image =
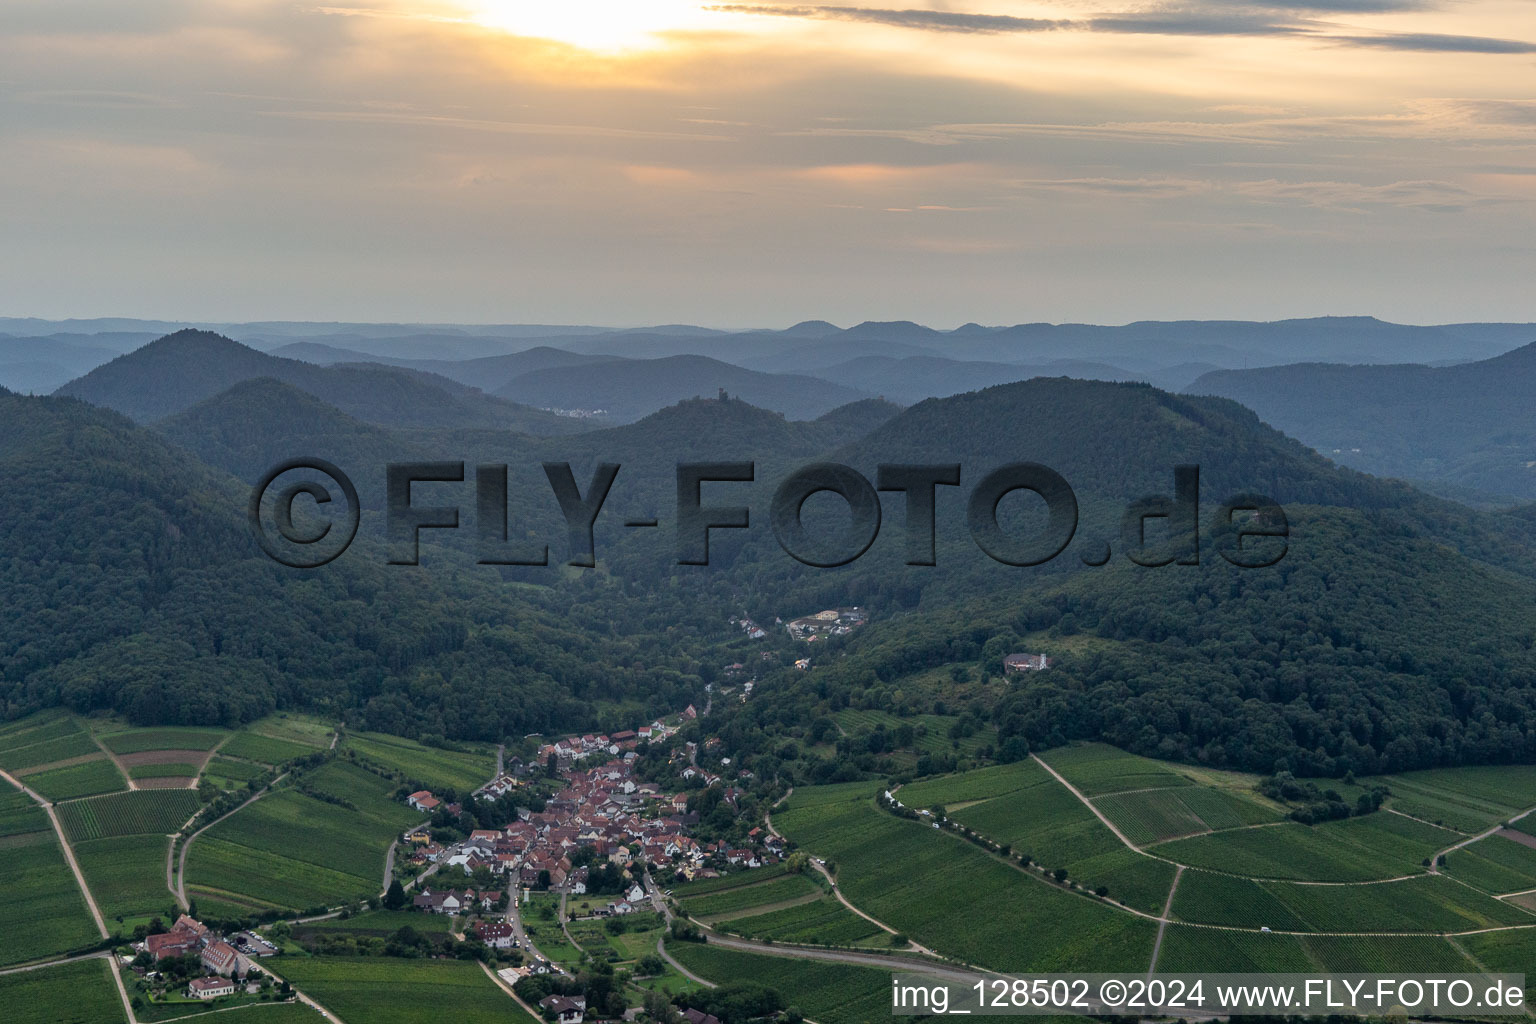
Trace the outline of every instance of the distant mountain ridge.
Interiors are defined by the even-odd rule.
[[[811,376],[762,373],[700,355],[680,355],[651,360],[620,360],[571,366],[555,366],[522,374],[494,392],[503,398],[542,408],[601,410],[612,421],[629,422],[689,398],[716,395],[720,389],[749,403],[776,411],[794,420],[813,419],[840,406],[872,396],[865,392]]]
[[[501,400],[452,381],[413,370],[372,364],[326,367],[268,355],[215,333],[188,329],[171,334],[101,366],[58,389],[56,395],[77,398],[124,413],[139,422],[149,422],[177,414],[244,381],[265,377],[283,381],[363,421],[398,427],[497,427],[528,432],[561,433],[580,428],[568,420]]]
[[[1536,405],[1530,397],[1536,387],[1536,342],[1490,359],[1442,367],[1409,364],[1380,366],[1306,363],[1246,371],[1226,370],[1205,374],[1188,387],[1190,393],[1222,395],[1254,409],[1263,419],[1344,464],[1379,474],[1418,479],[1529,499],[1536,498]]]

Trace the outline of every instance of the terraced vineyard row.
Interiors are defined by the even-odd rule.
[[[140,790],[81,800],[59,805],[57,813],[69,839],[74,842],[118,836],[145,834],[168,834],[174,832],[198,810],[200,804],[196,791],[179,789],[163,790]]]

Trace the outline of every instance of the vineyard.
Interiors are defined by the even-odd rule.
[[[440,1024],[448,1014],[456,1024],[535,1024],[534,1020],[514,1003],[474,962],[458,961],[289,957],[283,959],[280,975],[330,1009],[342,1020],[394,1024]]]
[[[1504,833],[1497,833],[1446,855],[1445,870],[1454,877],[1492,893],[1522,892],[1536,888],[1536,849],[1506,837]]]
[[[129,769],[129,776],[135,780],[150,778],[180,778],[189,782],[198,775],[200,768],[196,765],[176,762],[168,763],[133,765]]]
[[[200,808],[196,792],[191,790],[139,790],[66,803],[58,806],[57,812],[66,834],[72,843],[118,836],[148,834],[166,835],[176,831]]]
[[[6,898],[0,901],[0,967],[69,951],[97,940],[99,936],[74,877],[51,829],[27,834],[25,840],[8,842],[2,853],[6,879]]]
[[[1003,795],[970,803],[949,812],[954,820],[998,842],[1009,844],[1015,854],[1026,854],[1046,869],[1064,868],[1070,877],[1090,888],[1104,887],[1113,898],[1148,912],[1160,912],[1175,874],[1173,865],[1129,851],[1089,809],[1039,765],[1031,761],[1007,766],[1009,772],[993,774],[987,781],[1008,790]],[[982,788],[962,780],[952,791],[974,795],[983,792]],[[905,800],[914,798],[908,787],[899,794]],[[967,774],[981,775],[994,770]]]
[[[393,784],[355,765],[333,761],[286,788],[268,795],[211,828],[191,847],[186,874],[189,886],[273,906],[300,909],[378,894],[386,850],[396,833],[419,822],[422,817],[391,798]],[[298,785],[318,795],[301,792]]]
[[[1389,776],[1381,780],[1393,791],[1390,806],[1406,814],[1471,834],[1476,833],[1518,812],[1536,805],[1536,766],[1480,766],[1432,770]]]
[[[666,951],[694,973],[720,983],[749,978],[778,991],[788,1005],[821,1024],[857,1024],[888,1019],[891,1015],[890,971],[855,966],[800,960],[785,957],[744,953],[696,943],[669,942]]]
[[[806,874],[788,874],[757,884],[741,886],[710,894],[691,896],[682,900],[683,907],[691,916],[703,918],[815,895],[820,892],[820,888]]]
[[[715,925],[719,930],[754,938],[776,941],[831,945],[862,945],[891,946],[891,936],[866,920],[851,912],[832,896],[823,896],[811,901],[764,912],[732,917],[726,922]]]
[[[241,758],[275,766],[315,753],[318,748],[304,745],[290,740],[275,738],[250,732],[239,732],[220,746],[219,753],[230,757]]]
[[[900,801],[916,809],[928,808],[937,804],[953,809],[955,805],[996,798],[1022,788],[1039,785],[1044,772],[1034,761],[1026,760],[926,780],[905,786],[900,793]]]
[[[378,763],[430,788],[451,787],[461,794],[467,794],[490,780],[495,766],[495,750],[478,749],[472,752],[461,752],[429,747],[398,737],[381,734],[349,734],[344,745],[368,760]]]
[[[229,732],[194,728],[166,727],[134,729],[103,735],[98,738],[104,747],[118,755],[163,750],[211,750],[228,736]]]
[[[789,809],[774,816],[779,828],[803,847],[834,863],[839,886],[857,906],[921,943],[955,959],[999,970],[1073,969],[1088,970],[1146,969],[1155,926],[1086,897],[1055,887],[949,833],[889,815],[875,806],[870,785],[856,783],[796,791]]]
[[[122,1003],[110,974],[110,963],[102,959],[92,959],[28,972],[0,976],[0,1006],[4,1006],[7,1024],[124,1024],[126,1020]]]
[[[1193,870],[1184,873],[1174,899],[1173,912],[1182,921],[1250,928],[1268,927],[1278,931],[1344,932],[1367,929],[1380,932],[1433,933],[1462,931],[1508,924],[1536,924],[1536,916],[1478,893],[1443,876],[1423,875],[1399,881],[1370,884],[1324,886],[1244,879]]]
[[[1458,834],[1388,812],[1310,826],[1289,822],[1273,826],[1218,832],[1154,846],[1151,852],[1181,863],[1251,877],[1343,882],[1366,881],[1423,872],[1422,861],[1459,839]]]
[[[126,786],[121,774],[113,763],[104,757],[23,777],[23,783],[51,801],[67,800],[124,790]]]
[[[1130,754],[1103,744],[1092,743],[1056,749],[1042,755],[1042,759],[1087,797],[1141,789],[1161,789],[1191,785],[1191,780],[1164,763]]]
[[[165,866],[169,843],[166,837],[158,835],[133,835],[73,843],[76,858],[99,908],[111,927],[115,919],[166,913],[173,901],[165,880]]]
[[[1265,806],[1255,797],[1229,790],[1189,786],[1172,789],[1114,794],[1095,798],[1093,804],[1136,844],[1147,845],[1183,836],[1280,820],[1284,813],[1277,807]]]

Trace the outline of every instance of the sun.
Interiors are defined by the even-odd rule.
[[[559,41],[589,50],[611,52],[663,45],[662,34],[671,31],[706,27],[711,24],[711,13],[704,4],[682,0],[469,0],[474,12],[470,19],[483,26],[503,30],[515,34]]]

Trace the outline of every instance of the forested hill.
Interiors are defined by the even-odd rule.
[[[959,706],[999,726],[1002,745],[1098,735],[1141,751],[1266,771],[1282,760],[1301,771],[1391,770],[1443,762],[1536,758],[1531,573],[1536,572],[1523,513],[1493,516],[1332,465],[1229,400],[1171,395],[1147,386],[1045,378],[922,403],[900,413],[874,402],[804,423],[733,400],[689,400],[629,426],[542,440],[500,431],[382,431],[279,381],[248,381],[152,430],[72,399],[0,396],[0,473],[45,485],[7,488],[0,506],[6,564],[0,566],[0,699],[8,716],[49,704],[120,710],[139,721],[234,722],[283,706],[317,706],[377,730],[489,739],[541,729],[609,727],[624,707],[669,708],[695,700],[726,663],[757,660],[761,686],[721,724],[734,744],[776,748],[819,716],[852,704],[915,713]],[[364,463],[391,452],[512,465],[511,528],[551,544],[551,566],[513,573],[471,564],[470,548],[429,538],[420,569],[387,566],[368,515],[362,539],[336,563],[308,573],[281,568],[260,555],[242,518],[247,489],[192,453],[244,473],[300,437]],[[939,566],[905,566],[903,501],[887,494],[885,528],[868,555],[838,570],[807,569],[782,552],[768,527],[767,507],[778,482],[798,465],[831,458],[874,477],[879,462],[961,463],[962,486],[939,489]],[[965,528],[965,495],[996,465],[1029,460],[1056,468],[1076,490],[1083,514],[1079,535],[1060,559],[1036,569],[1001,565],[981,554]],[[1202,564],[1145,568],[1125,563],[1119,512],[1145,494],[1170,494],[1176,463],[1202,466]],[[753,483],[711,485],[707,503],[752,507],[752,530],[715,532],[709,568],[677,565],[673,519],[678,461],[754,460]],[[1284,505],[1293,525],[1286,558],[1269,569],[1234,570],[1216,555],[1215,505],[1232,492],[1260,490]],[[569,460],[584,491],[597,461],[624,465],[598,525],[598,570],[564,568],[565,535],[539,463]],[[804,646],[746,640],[727,620],[745,611],[762,624],[849,604],[870,609],[873,624],[815,647],[809,673],[788,668]],[[1060,660],[1047,674],[1003,680],[996,662],[1016,649],[1047,651]],[[1080,557],[1109,539],[1113,564],[1092,569]],[[657,516],[664,528],[632,531],[621,524],[635,515]],[[474,510],[472,484],[464,485],[460,507]],[[813,524],[837,516],[810,509]]]
[[[392,569],[365,538],[324,572],[307,573],[278,566],[259,552],[243,517],[248,489],[124,417],[71,399],[26,397],[0,395],[0,501],[0,714],[9,718],[45,706],[116,710],[142,723],[229,724],[254,719],[278,707],[306,706],[344,714],[355,727],[490,739],[544,729],[613,726],[606,716],[623,700],[658,711],[695,699],[702,687],[690,642],[606,612],[600,632],[568,618],[570,600],[551,600],[544,589],[506,585],[492,570],[446,565],[439,573]],[[673,622],[697,631],[687,608],[667,608]]]
[[[1226,396],[1255,410],[1264,420],[1342,462],[1371,472],[1449,484],[1530,499],[1536,495],[1536,406],[1529,399],[1536,382],[1536,344],[1530,344],[1491,359],[1446,367],[1415,365],[1369,366],[1308,363],[1249,370],[1221,370],[1201,376],[1188,390],[1193,394]]]
[[[283,381],[367,422],[396,427],[493,427],[533,433],[557,434],[582,429],[575,421],[492,397],[458,383],[417,371],[373,364],[325,367],[268,355],[214,333],[188,329],[168,335],[97,368],[60,388],[56,394],[116,410],[144,423],[179,413],[244,381],[263,377]]]

